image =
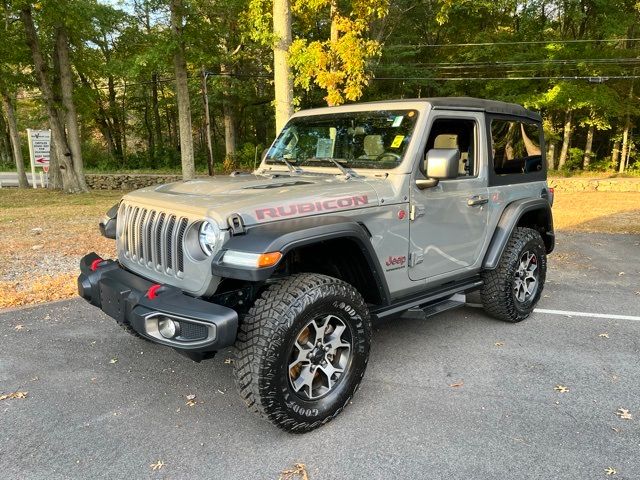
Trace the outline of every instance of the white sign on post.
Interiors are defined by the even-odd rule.
[[[36,188],[36,180],[35,167],[42,167],[45,172],[48,172],[50,156],[51,140],[51,130],[39,130],[27,129],[29,150],[30,154],[32,178],[33,187]],[[41,183],[43,189],[44,187],[44,181],[41,175]]]

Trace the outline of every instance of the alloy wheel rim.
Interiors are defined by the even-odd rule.
[[[316,400],[326,395],[334,389],[344,374],[349,364],[352,350],[352,338],[350,330],[344,321],[337,316],[332,314],[318,316],[305,325],[297,335],[290,357],[288,368],[289,381],[294,392],[305,400]]]
[[[515,297],[520,303],[523,303],[530,300],[535,294],[538,287],[538,260],[536,254],[526,251],[521,255],[515,275],[513,288]]]

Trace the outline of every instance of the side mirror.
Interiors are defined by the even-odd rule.
[[[459,149],[445,149],[433,148],[428,151],[425,160],[425,168],[427,179],[422,179],[415,181],[419,189],[429,188],[437,185],[440,180],[458,178],[459,163],[461,156]]]

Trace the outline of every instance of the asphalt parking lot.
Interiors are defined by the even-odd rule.
[[[298,462],[305,465],[310,479],[560,479],[640,479],[640,236],[565,233],[559,235],[540,309],[605,314],[601,316],[538,312],[522,324],[510,325],[489,319],[479,308],[467,307],[424,320],[415,312],[376,328],[368,372],[351,406],[329,425],[303,436],[286,434],[248,413],[234,390],[229,352],[221,352],[215,359],[197,364],[165,348],[151,345],[123,333],[110,318],[78,299],[0,313],[0,393],[28,391],[26,398],[0,400],[0,469],[3,478],[183,478],[274,479]],[[621,408],[629,411],[630,420],[615,414]],[[154,472],[149,466],[160,461],[165,465]],[[195,395],[195,405],[187,406],[187,395]],[[612,468],[617,473],[607,476],[605,469]]]

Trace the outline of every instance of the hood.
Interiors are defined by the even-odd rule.
[[[378,195],[367,179],[361,178],[346,178],[330,175],[305,175],[293,176],[285,175],[272,178],[250,175],[240,175],[233,177],[204,178],[149,187],[129,193],[125,196],[125,200],[187,215],[213,219],[223,228],[227,228],[227,217],[231,214],[240,214],[246,226],[270,221],[324,214],[378,205]]]

